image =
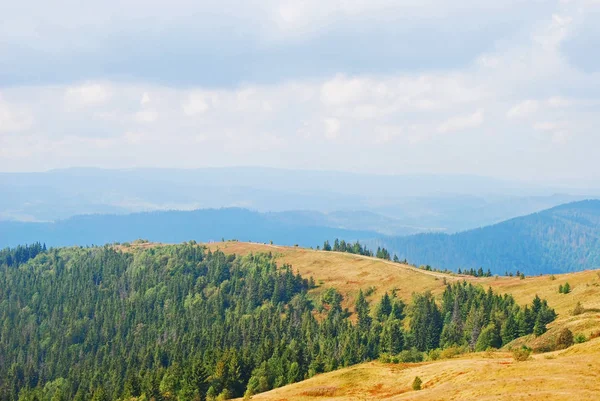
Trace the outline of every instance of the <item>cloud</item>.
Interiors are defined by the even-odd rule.
[[[251,82],[279,83],[295,79],[322,79],[338,73],[368,75],[393,74],[399,71],[437,70],[441,68],[460,68],[468,65],[483,52],[493,50],[495,44],[553,11],[553,2],[540,3],[521,0],[504,0],[497,3],[463,0],[459,8],[443,0],[410,1],[376,0],[331,1],[225,0],[218,2],[179,0],[168,2],[132,0],[126,2],[109,0],[92,5],[41,2],[37,0],[24,0],[2,10],[0,59],[8,62],[0,63],[0,85],[70,84],[74,82],[126,80],[168,85],[221,86],[234,87]]]
[[[190,94],[186,102],[183,106],[183,111],[186,115],[191,116],[204,113],[210,108],[207,102],[206,97],[203,93],[197,92],[199,93],[194,93]]]
[[[339,120],[334,118],[327,118],[324,120],[325,132],[325,138],[329,140],[334,140],[338,138],[339,137],[340,129],[341,125]]]
[[[110,167],[193,167],[223,165],[269,165],[274,167],[349,170],[394,173],[470,173],[534,179],[571,175],[600,180],[600,170],[594,150],[600,146],[600,138],[594,134],[600,118],[600,76],[575,66],[563,50],[574,34],[581,34],[580,2],[534,2],[511,0],[493,3],[468,0],[460,10],[439,0],[413,1],[302,2],[230,2],[233,18],[204,2],[176,0],[172,9],[152,1],[139,10],[140,19],[133,18],[133,2],[126,2],[119,20],[111,19],[99,2],[86,13],[75,7],[68,17],[55,11],[31,19],[54,20],[66,32],[48,32],[32,42],[35,30],[14,20],[0,27],[2,37],[16,38],[5,34],[12,30],[22,36],[17,47],[8,48],[6,42],[0,43],[0,58],[12,57],[29,61],[25,64],[1,63],[0,86],[5,103],[0,103],[0,129],[20,127],[19,135],[0,135],[0,170],[31,170],[82,165]],[[85,49],[89,57],[76,58],[77,48]],[[195,10],[194,17],[183,17],[181,10]],[[52,63],[39,54],[52,54]],[[129,49],[137,48],[134,60]],[[117,36],[103,35],[109,29]],[[63,38],[72,37],[77,46]],[[215,12],[210,20],[202,16]]]
[[[471,115],[463,116],[459,116],[451,118],[447,120],[438,126],[438,132],[443,133],[453,132],[458,131],[462,131],[468,129],[477,127],[481,125],[484,121],[484,114],[483,110],[478,110]]]
[[[111,96],[111,90],[105,85],[97,83],[88,83],[67,88],[65,95],[66,100],[69,105],[76,106],[98,105],[107,102]]]
[[[546,102],[550,107],[557,108],[562,108],[570,106],[572,102],[570,100],[560,96],[555,96],[548,98]]]
[[[0,93],[0,133],[14,133],[24,131],[30,128],[33,123],[33,118],[29,111],[12,106],[3,100],[3,99]]]
[[[152,123],[156,121],[158,117],[158,113],[154,111],[148,110],[143,110],[143,111],[136,112],[134,118],[136,122],[143,123]]]
[[[557,123],[549,122],[539,122],[534,124],[533,128],[538,131],[552,131],[557,129],[558,128],[558,124]]]
[[[506,114],[508,119],[517,119],[522,118],[534,113],[538,110],[539,106],[538,101],[534,100],[525,100],[513,106]]]

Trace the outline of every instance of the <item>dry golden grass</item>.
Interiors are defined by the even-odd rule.
[[[313,292],[317,293],[328,287],[334,287],[344,295],[346,307],[351,307],[360,288],[364,291],[371,287],[376,289],[369,300],[378,300],[384,292],[396,289],[399,296],[406,300],[410,299],[413,292],[431,291],[435,295],[441,294],[445,286],[444,282],[464,280],[492,288],[495,292],[511,294],[519,304],[529,304],[537,294],[559,313],[558,321],[577,331],[588,333],[600,326],[600,270],[555,275],[553,281],[549,275],[521,278],[515,277],[504,277],[476,278],[471,276],[439,273],[426,271],[409,266],[369,257],[344,253],[319,251],[301,248],[240,242],[207,243],[211,250],[219,249],[226,253],[244,254],[262,252],[271,252],[276,255],[278,262],[290,264],[305,277],[313,276],[316,282],[323,284]],[[588,312],[578,316],[571,316],[571,312],[575,307],[578,301],[587,309],[597,309],[597,312]],[[571,285],[572,292],[568,294],[559,294],[558,286],[567,282]]]
[[[600,337],[575,346],[566,350],[534,355],[528,361],[516,362],[508,351],[467,354],[457,358],[416,364],[386,364],[375,362],[363,364],[316,376],[308,380],[254,396],[256,401],[351,400],[537,400],[543,401],[564,400],[600,400]],[[519,304],[528,304],[537,294],[559,313],[557,320],[550,325],[547,333],[537,338],[532,336],[514,341],[514,347],[525,343],[537,349],[553,342],[559,330],[566,326],[576,334],[581,333],[587,336],[600,330],[600,271],[588,271],[559,275],[529,277],[525,279],[504,277],[478,278],[424,271],[410,266],[352,254],[311,250],[302,248],[238,242],[206,243],[211,250],[219,249],[226,253],[244,254],[272,251],[280,264],[287,263],[306,277],[312,276],[320,286],[311,292],[316,296],[327,287],[335,287],[345,296],[345,307],[351,308],[359,290],[374,287],[370,300],[377,300],[386,291],[397,290],[398,295],[408,301],[413,292],[431,291],[435,296],[442,293],[446,282],[465,280],[494,288],[495,292],[511,294]],[[588,311],[575,317],[570,313],[579,301]],[[573,291],[568,294],[559,294],[558,286],[568,281]],[[414,391],[411,386],[416,375],[423,380],[422,390]],[[131,251],[159,245],[155,244],[139,244],[123,250]]]
[[[597,367],[600,360],[600,338],[587,343],[576,345],[567,350],[533,356],[529,361],[515,362],[510,353],[502,352],[471,354],[455,359],[416,364],[384,364],[375,361],[316,376],[310,379],[254,396],[256,401],[351,400],[537,400],[543,401],[564,400],[597,400],[600,393],[600,374]],[[335,388],[335,395],[316,396],[312,389]],[[423,380],[422,390],[414,391],[410,386],[417,375]]]
[[[372,300],[379,299],[386,291],[397,290],[398,295],[406,300],[410,299],[413,292],[431,291],[436,294],[443,292],[444,286],[444,277],[448,280],[459,280],[460,276],[452,276],[421,270],[410,266],[390,262],[379,259],[345,253],[319,251],[302,248],[239,242],[223,242],[206,244],[211,250],[219,249],[226,253],[245,254],[249,253],[270,252],[277,256],[277,261],[281,264],[286,263],[292,265],[293,269],[299,271],[302,276],[307,278],[312,276],[317,284],[323,283],[313,292],[317,294],[327,287],[334,287],[344,295],[344,306],[351,307],[360,289],[364,291],[373,286],[375,290],[369,298]]]

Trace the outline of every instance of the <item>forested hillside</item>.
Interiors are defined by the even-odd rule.
[[[460,269],[490,269],[497,274],[520,271],[529,274],[570,272],[600,267],[600,200],[590,200],[562,205],[545,211],[514,219],[494,225],[451,235],[441,234],[422,234],[406,237],[387,238],[379,242],[394,253],[401,259],[406,259],[411,262],[456,270]]]
[[[311,278],[302,277],[289,266],[277,266],[271,254],[254,254],[238,257],[208,250],[192,242],[181,245],[132,249],[126,252],[110,247],[46,249],[40,244],[3,250],[0,257],[0,400],[126,400],[136,397],[159,400],[214,400],[261,392],[341,367],[381,357],[410,361],[422,361],[425,352],[438,348],[455,347],[478,350],[501,346],[522,335],[543,333],[556,314],[546,302],[536,297],[530,307],[519,307],[509,295],[502,296],[465,282],[448,285],[439,302],[430,293],[414,294],[411,305],[407,305],[393,292],[385,295],[372,306],[360,292],[354,311],[342,309],[342,294],[330,287],[317,298],[309,290],[316,285]]]

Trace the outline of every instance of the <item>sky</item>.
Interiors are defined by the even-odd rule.
[[[458,0],[380,0],[276,1],[106,0],[101,2],[20,0],[0,2],[0,172],[37,171],[78,166],[114,168],[149,167],[269,166],[296,169],[319,169],[394,174],[477,174],[508,179],[568,183],[597,183],[600,178],[600,0]]]

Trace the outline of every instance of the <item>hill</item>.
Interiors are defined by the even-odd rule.
[[[192,238],[198,241],[220,241],[224,238],[266,242],[273,241],[285,245],[316,246],[321,244],[324,238],[338,237],[353,241],[359,239],[377,237],[376,233],[364,230],[347,229],[333,227],[323,218],[305,219],[278,213],[265,214],[238,208],[226,208],[224,209],[207,209],[191,211],[172,211],[137,213],[125,215],[83,215],[55,222],[37,223],[0,221],[0,248],[39,241],[50,246],[63,246],[101,244],[127,241],[137,238],[145,238],[155,242],[178,243]]]
[[[503,400],[508,398],[518,400],[592,400],[599,390],[600,377],[593,367],[600,356],[600,339],[594,339],[566,350],[534,355],[528,362],[515,362],[509,352],[475,353],[444,360],[410,364],[390,364],[371,362],[319,375],[307,380],[254,396],[252,399],[269,401],[298,400],[374,400],[381,399],[404,400],[436,399],[455,400],[476,399]],[[600,330],[600,270],[591,270],[574,273],[519,278],[515,277],[500,277],[480,278],[454,274],[450,275],[423,270],[411,266],[359,255],[247,243],[209,244],[210,249],[239,254],[272,252],[279,263],[289,263],[303,275],[314,277],[322,286],[311,291],[318,295],[330,286],[338,288],[345,298],[344,305],[352,309],[359,289],[374,288],[375,292],[369,299],[377,299],[386,291],[398,289],[398,294],[408,302],[411,296],[410,291],[431,291],[440,298],[446,283],[463,280],[513,296],[518,303],[523,305],[529,303],[538,295],[557,311],[558,317],[549,327],[549,331],[540,337],[528,336],[514,346],[526,343],[532,347],[543,347],[553,342],[561,329],[566,328],[586,336]],[[416,375],[423,379],[424,391],[412,391],[411,383]],[[558,293],[558,287],[568,282],[574,290],[568,294]],[[573,316],[572,312],[579,301],[586,309],[582,314]]]
[[[419,234],[407,237],[386,238],[377,242],[399,256],[417,264],[423,264],[455,270],[459,268],[468,269],[482,267],[498,274],[520,271],[530,275],[544,273],[562,273],[600,267],[600,200],[587,200],[563,205],[526,216],[516,218],[490,226],[454,234]]]
[[[328,252],[294,247],[238,242],[205,244],[212,250],[220,250],[228,254],[244,255],[246,254],[271,252],[276,256],[275,260],[281,264],[289,264],[303,276],[312,277],[323,285],[313,290],[317,295],[329,287],[335,287],[344,297],[344,306],[352,309],[358,290],[371,288],[373,292],[369,299],[375,300],[379,298],[387,291],[397,290],[399,296],[408,302],[413,292],[422,292],[429,291],[439,297],[448,283],[464,280],[485,287],[491,287],[494,291],[512,295],[518,303],[522,305],[530,303],[536,295],[548,300],[549,304],[558,312],[557,321],[552,325],[557,325],[576,322],[582,318],[582,328],[589,319],[596,316],[592,313],[577,317],[571,316],[571,312],[579,301],[590,310],[600,309],[600,270],[589,270],[572,273],[551,275],[529,276],[525,278],[503,276],[478,278],[467,275],[447,274],[424,270],[413,266],[360,255],[336,252]],[[568,282],[573,290],[568,294],[559,294],[558,287]],[[600,321],[591,320],[594,326],[585,329],[600,328]],[[148,244],[141,247],[154,245]]]
[[[531,346],[539,352],[553,348],[559,331],[567,327],[584,340],[600,327],[600,275],[596,271],[527,278],[480,278],[439,273],[365,256],[272,245],[234,242],[170,245],[137,242],[131,245],[45,249],[38,245],[0,251],[0,317],[4,322],[0,344],[0,398],[11,400],[57,399],[132,400],[141,398],[186,399],[241,396],[246,388],[258,393],[256,400],[313,399],[444,398],[486,398],[509,394],[516,399],[561,399],[559,394],[576,394],[582,399],[597,389],[597,373],[588,370],[597,356],[597,339],[558,353],[535,355],[532,361],[515,363],[505,351],[470,353],[446,360],[471,348]],[[410,382],[418,374],[423,380],[423,392],[409,391]],[[371,362],[379,358],[403,358],[404,363]],[[564,295],[556,289],[568,281],[573,291]],[[525,379],[515,380],[514,375],[527,373],[527,368],[536,370]],[[583,309],[576,316],[570,312],[581,301]],[[454,327],[455,318],[466,323]],[[437,346],[453,351],[439,353]]]
[[[323,374],[307,380],[254,396],[253,401],[309,401],[330,400],[351,401],[374,400],[499,400],[548,401],[595,400],[600,390],[600,376],[594,368],[600,356],[600,338],[586,343],[576,345],[567,351],[558,351],[541,355],[534,355],[530,361],[516,362],[508,352],[479,353],[446,360],[413,364],[386,364],[378,362],[363,364]],[[416,376],[423,380],[422,391],[413,391],[411,385]]]

